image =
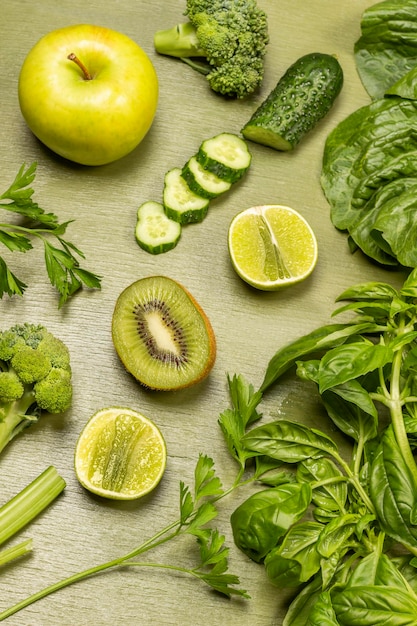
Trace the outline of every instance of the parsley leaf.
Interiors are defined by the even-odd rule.
[[[218,421],[226,441],[229,451],[232,456],[239,464],[243,471],[247,460],[256,455],[245,447],[241,440],[245,433],[247,426],[261,418],[261,414],[257,412],[257,407],[262,399],[262,392],[259,391],[255,392],[253,386],[245,381],[244,377],[234,375],[232,378],[228,376],[229,389],[233,408],[229,408],[222,412]]]
[[[0,242],[10,251],[25,252],[33,248],[32,241],[34,237],[40,239],[44,246],[46,271],[51,284],[59,292],[59,307],[63,306],[68,299],[83,286],[94,289],[101,289],[101,278],[95,274],[80,267],[80,258],[85,259],[84,254],[72,243],[62,238],[71,221],[60,223],[57,216],[53,213],[48,213],[32,200],[34,189],[30,186],[35,178],[37,165],[35,161],[27,168],[23,164],[9,188],[0,197],[0,208],[18,215],[25,219],[20,223],[0,222]],[[28,286],[12,272],[4,258],[0,256],[0,298],[6,294],[10,296],[17,295],[22,296]],[[52,238],[58,243],[56,247],[48,241]]]

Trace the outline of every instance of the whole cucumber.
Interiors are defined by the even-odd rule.
[[[286,151],[292,150],[307,133],[327,114],[341,90],[343,83],[343,71],[335,56],[323,53],[310,53],[298,59],[293,65],[291,65],[265,100],[253,114],[241,131],[243,136],[248,140],[271,147],[277,150]]]

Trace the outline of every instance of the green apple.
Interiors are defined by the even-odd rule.
[[[66,27],[53,31],[41,38],[29,52],[21,68],[18,86],[19,104],[25,121],[36,137],[54,152],[69,160],[86,165],[102,165],[116,160],[126,155],[136,148],[150,129],[156,112],[158,99],[158,80],[153,64],[142,48],[126,35],[108,28],[92,25],[80,24]]]

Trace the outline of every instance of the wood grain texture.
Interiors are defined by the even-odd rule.
[[[47,584],[128,551],[178,516],[179,481],[192,482],[195,463],[200,452],[211,455],[226,487],[233,479],[236,468],[227,453],[217,424],[218,414],[229,405],[226,374],[241,373],[256,385],[260,383],[268,360],[282,344],[329,321],[336,296],[349,285],[366,280],[397,280],[395,275],[374,266],[358,255],[350,256],[345,237],[333,228],[319,182],[323,146],[328,132],[348,114],[369,101],[356,73],[353,56],[362,11],[373,3],[368,0],[258,0],[269,16],[271,37],[262,92],[245,101],[226,101],[210,92],[203,78],[178,61],[158,56],[153,49],[153,32],[181,21],[184,3],[177,0],[100,2],[3,0],[0,69],[1,114],[0,127],[1,190],[9,185],[22,163],[39,162],[34,195],[40,206],[57,213],[62,220],[75,219],[67,234],[86,254],[86,266],[104,277],[101,292],[81,292],[61,311],[44,271],[41,248],[12,258],[16,270],[30,286],[23,298],[3,299],[0,303],[1,329],[25,320],[43,323],[66,342],[71,350],[75,392],[73,408],[62,419],[47,418],[9,446],[1,458],[0,502],[6,501],[51,463],[68,481],[64,495],[20,536],[34,538],[34,554],[2,570],[0,578],[0,604],[3,609]],[[136,40],[151,57],[160,79],[160,99],[155,121],[147,137],[135,152],[116,163],[100,168],[82,168],[59,159],[38,143],[22,121],[17,100],[17,83],[20,66],[32,45],[43,35],[56,28],[79,22],[94,23],[118,29]],[[134,238],[137,205],[149,199],[161,200],[164,173],[173,166],[182,166],[203,140],[222,131],[237,132],[291,63],[303,54],[315,51],[336,54],[345,72],[344,88],[331,112],[292,153],[283,154],[252,144],[253,164],[247,176],[228,194],[213,202],[205,222],[185,228],[179,246],[167,254],[153,257],[139,249]],[[122,570],[104,574],[62,591],[8,619],[9,626],[143,626],[148,624],[194,626],[279,626],[282,622],[290,592],[276,589],[266,579],[262,567],[251,562],[233,547],[228,516],[246,494],[237,492],[221,505],[218,524],[231,546],[230,565],[252,597],[251,601],[225,600],[193,580],[155,569]],[[209,378],[199,386],[174,394],[146,393],[123,369],[113,349],[110,332],[112,311],[118,294],[137,278],[159,273],[183,282],[205,309],[216,333],[218,349],[217,361]],[[157,490],[137,503],[121,504],[104,502],[85,493],[74,478],[73,452],[80,429],[95,411],[109,405],[126,405],[142,412],[158,424],[167,440],[169,458],[166,473]],[[231,266],[227,249],[227,228],[233,216],[242,209],[262,203],[286,203],[301,212],[313,227],[319,242],[319,262],[312,276],[304,283],[279,293],[255,292],[238,279]],[[266,419],[282,416],[304,420],[324,429],[315,400],[302,395],[297,384],[286,384],[269,396],[262,407]],[[178,542],[158,551],[151,559],[189,564],[195,544]]]

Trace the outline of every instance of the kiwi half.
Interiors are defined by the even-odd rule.
[[[148,388],[156,390],[175,390],[188,387],[203,380],[213,367],[216,354],[216,345],[214,333],[208,317],[190,293],[181,284],[170,278],[163,276],[152,276],[135,281],[123,291],[117,299],[112,320],[112,338],[117,353],[125,368],[141,383]]]

